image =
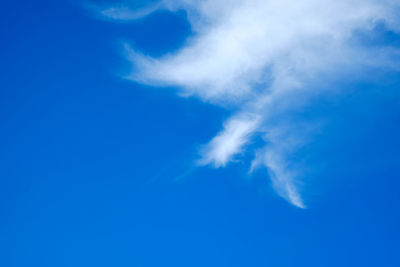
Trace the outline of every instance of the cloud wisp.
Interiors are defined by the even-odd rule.
[[[297,207],[305,208],[300,186],[302,176],[289,160],[290,156],[306,142],[302,132],[284,118],[288,114],[295,113],[308,105],[312,105],[312,96],[333,91],[341,92],[346,89],[328,86],[332,81],[357,76],[360,80],[364,71],[370,69],[398,68],[399,53],[397,48],[380,45],[367,45],[360,40],[359,35],[373,36],[378,25],[389,31],[400,32],[400,0],[279,0],[163,0],[138,8],[126,3],[117,7],[110,7],[101,11],[103,15],[115,20],[134,20],[160,9],[172,11],[185,10],[194,33],[179,51],[156,58],[152,58],[132,49],[127,50],[134,69],[128,78],[140,83],[158,86],[172,86],[180,88],[181,95],[199,97],[205,102],[230,108],[233,114],[224,124],[221,131],[202,150],[199,164],[223,167],[244,151],[254,136],[261,136],[265,145],[257,150],[250,169],[266,168],[274,188],[279,195]]]

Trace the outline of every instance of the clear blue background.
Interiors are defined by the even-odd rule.
[[[121,52],[121,42],[128,41],[145,53],[155,56],[177,49],[192,32],[183,12],[173,13],[159,12],[133,23],[113,23],[96,19],[77,1],[6,1],[2,3],[0,25],[0,267],[51,266],[155,266],[189,267],[194,266],[400,266],[400,155],[400,74],[383,72],[373,82],[360,84],[346,82],[336,85],[349,87],[348,93],[338,99],[322,101],[298,116],[326,119],[325,127],[301,153],[311,171],[309,179],[305,180],[305,199],[309,209],[299,210],[275,195],[265,172],[260,171],[251,178],[246,175],[251,154],[244,155],[241,162],[220,170],[193,167],[198,147],[209,140],[219,129],[223,120],[229,116],[228,111],[202,103],[195,99],[183,99],[176,96],[173,88],[148,88],[119,78],[129,67]],[[381,41],[399,45],[399,37],[382,29]]]

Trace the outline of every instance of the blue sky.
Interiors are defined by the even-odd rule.
[[[360,6],[353,1],[343,7],[343,1],[324,1],[331,13],[331,19],[303,14],[318,14],[314,0],[306,0],[299,6],[287,0],[276,6],[257,1],[233,1],[229,8],[221,1],[122,1],[10,1],[3,4],[1,20],[0,66],[0,266],[8,266],[277,266],[400,266],[400,213],[400,155],[400,79],[398,60],[400,41],[397,1],[366,1]],[[254,13],[250,2],[271,16]],[[273,12],[282,12],[282,16],[272,17]]]

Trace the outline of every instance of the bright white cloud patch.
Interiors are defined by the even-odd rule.
[[[157,9],[174,10],[186,10],[190,22],[195,33],[179,51],[159,58],[150,58],[130,49],[129,56],[134,66],[134,71],[128,78],[142,83],[161,86],[175,86],[180,88],[183,95],[199,97],[209,103],[234,106],[238,112],[224,124],[222,131],[205,146],[200,163],[223,167],[245,149],[251,138],[257,135],[262,136],[265,141],[265,147],[259,149],[251,167],[252,171],[258,167],[266,167],[276,192],[291,203],[301,208],[305,207],[298,187],[300,176],[297,171],[290,167],[288,156],[304,142],[291,125],[280,119],[284,114],[296,111],[309,104],[310,97],[327,89],[325,85],[334,79],[346,78],[350,73],[358,73],[360,78],[365,68],[377,68],[398,67],[395,59],[399,54],[397,48],[365,45],[356,38],[360,34],[373,34],[376,25],[384,25],[387,29],[398,32],[400,28],[400,2],[395,0],[233,0],[164,0],[145,6],[132,8],[129,4],[103,10],[102,14],[114,19],[133,20],[146,15]],[[331,90],[344,90],[340,88]]]
[[[225,125],[223,130],[207,144],[204,150],[200,164],[212,164],[217,167],[225,166],[228,162],[232,160],[233,156],[241,152],[243,148],[248,142],[254,132],[257,128],[258,118],[248,116],[244,116],[240,118],[233,117]]]

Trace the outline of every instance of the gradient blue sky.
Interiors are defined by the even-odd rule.
[[[309,176],[304,181],[303,188],[307,209],[300,209],[284,201],[273,190],[266,171],[260,170],[251,175],[247,174],[252,157],[251,150],[244,152],[238,161],[220,169],[196,166],[199,148],[211,139],[231,113],[229,109],[203,103],[199,98],[179,98],[174,87],[160,88],[143,85],[120,78],[131,68],[122,51],[122,42],[128,42],[143,53],[155,57],[178,50],[193,33],[184,11],[172,12],[160,11],[133,22],[116,23],[99,19],[80,1],[10,1],[2,3],[0,60],[0,267],[38,266],[116,266],[120,267],[263,266],[400,266],[400,155],[400,74],[392,70],[369,74],[370,79],[355,82],[351,79],[336,81],[331,85],[349,89],[345,93],[324,98],[292,116],[306,120],[323,122],[323,126],[295,156],[295,160],[303,162]],[[375,42],[400,46],[400,36],[379,26]],[[249,146],[256,146],[261,141],[256,138]]]

